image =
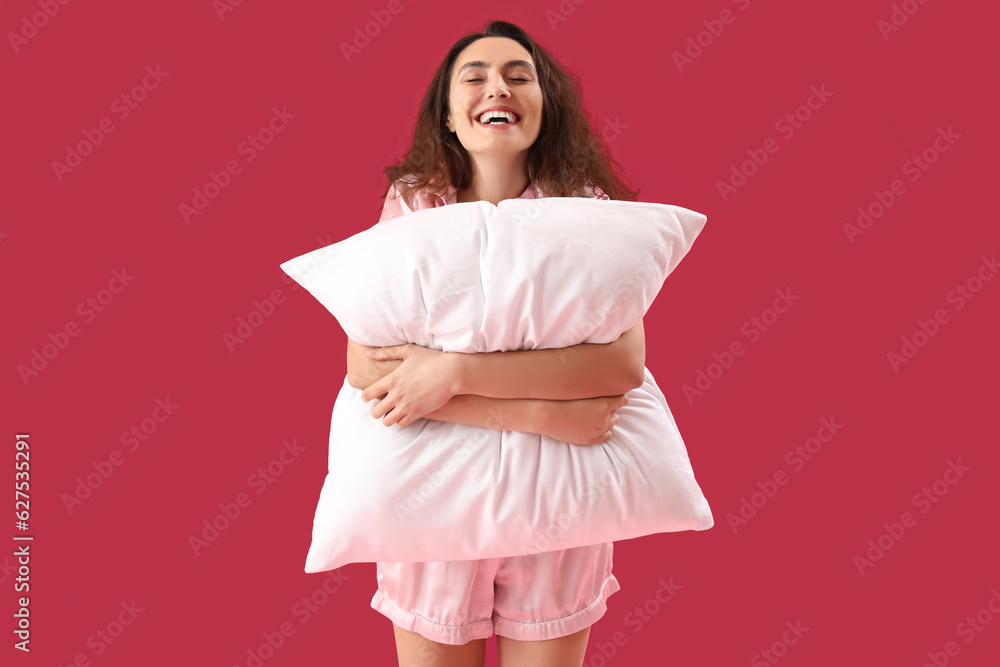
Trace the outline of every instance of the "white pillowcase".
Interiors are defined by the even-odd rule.
[[[714,523],[710,508],[695,479],[684,444],[661,391],[647,368],[643,385],[629,392],[609,441],[587,446],[563,443],[542,435],[421,419],[404,428],[384,426],[345,378],[332,413],[328,472],[318,502],[305,572],[320,572],[353,562],[440,561],[503,557],[557,550],[663,532],[709,529]],[[389,219],[344,240],[287,261],[280,267],[314,296],[335,316],[349,338],[371,347],[411,343],[456,353],[567,347],[578,343],[610,343],[637,323],[704,226],[707,216],[678,206],[630,201],[550,197],[450,204]]]

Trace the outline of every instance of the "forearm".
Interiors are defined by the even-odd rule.
[[[454,396],[440,408],[425,415],[426,419],[458,423],[495,430],[516,431],[543,434],[543,407],[546,402],[532,399],[500,399],[471,394],[460,394]]]
[[[529,398],[566,400],[624,393],[622,377],[616,373],[617,365],[601,362],[608,357],[608,344],[581,344],[572,347],[518,351],[463,354],[460,361],[460,393],[480,395],[503,399],[520,397]]]
[[[523,351],[461,354],[461,360],[469,363],[459,372],[473,375],[481,384],[467,383],[457,395],[476,395],[502,400],[518,398],[546,398],[552,400],[566,400],[623,394],[636,385],[611,372],[619,366],[606,346],[616,344],[584,344],[563,348]],[[362,391],[395,370],[403,362],[399,360],[373,360],[364,353],[369,349],[377,349],[357,343],[349,339],[347,355],[348,384]],[[524,387],[532,387],[531,392],[539,395],[525,396]],[[497,386],[504,392],[506,384],[506,396],[496,396]],[[517,366],[507,368],[508,359]]]
[[[627,331],[615,342],[604,344],[581,344],[563,348],[519,351],[459,354],[458,386],[461,394],[474,394],[504,399],[525,398],[564,400],[620,395],[642,384],[645,358],[644,335],[641,319],[631,330]]]
[[[443,361],[441,381],[447,382],[453,395],[476,395],[501,399],[522,399],[569,400],[622,395],[642,384],[644,377],[645,350],[643,324],[641,318],[637,324],[614,341],[606,344],[582,344],[561,348],[503,352],[471,353],[441,353]],[[371,359],[366,352],[373,349],[348,339],[347,364],[349,385],[364,390],[397,369],[403,361],[390,359]]]
[[[502,399],[469,394],[460,394],[451,397],[443,406],[425,415],[427,419],[463,424],[497,430],[519,431],[542,434],[542,409],[547,402],[530,399]],[[364,355],[368,348],[349,339],[348,350],[348,382],[353,387],[363,390],[389,373],[403,362],[397,360],[375,361]]]

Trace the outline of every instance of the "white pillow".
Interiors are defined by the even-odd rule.
[[[644,385],[629,392],[609,441],[587,446],[563,443],[542,435],[421,419],[404,428],[384,426],[345,378],[332,413],[328,472],[318,502],[305,572],[321,572],[353,562],[441,561],[514,556],[632,538],[655,533],[709,529],[714,523],[710,508],[695,479],[685,447],[662,393],[646,368]],[[673,205],[629,201],[553,197],[453,204],[395,217],[337,243],[284,262],[280,267],[333,313],[349,338],[372,347],[410,342],[455,353],[563,347],[614,341],[645,315],[667,276],[687,253],[706,221],[705,215]]]

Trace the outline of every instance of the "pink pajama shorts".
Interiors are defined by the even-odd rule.
[[[539,641],[570,635],[590,626],[605,614],[607,598],[621,588],[613,573],[613,542],[515,557],[473,560],[393,563],[377,563],[378,589],[371,602],[371,607],[401,627],[443,644],[459,645],[496,634],[522,641]]]

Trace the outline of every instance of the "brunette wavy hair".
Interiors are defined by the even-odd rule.
[[[538,137],[528,150],[526,164],[528,179],[540,187],[545,196],[586,196],[585,187],[599,187],[612,199],[636,200],[640,190],[630,190],[620,176],[621,166],[612,156],[601,136],[593,131],[592,120],[582,103],[582,87],[577,77],[565,68],[520,27],[508,22],[496,20],[487,23],[482,32],[466,34],[453,45],[438,68],[425,94],[414,127],[412,145],[400,159],[384,169],[387,182],[383,199],[398,179],[408,178],[401,183],[400,194],[411,208],[415,193],[422,189],[443,194],[449,185],[465,189],[471,184],[472,164],[469,155],[458,139],[445,125],[450,106],[450,86],[452,70],[458,55],[471,43],[485,37],[505,37],[515,40],[529,52],[535,64],[543,99],[541,124]]]

